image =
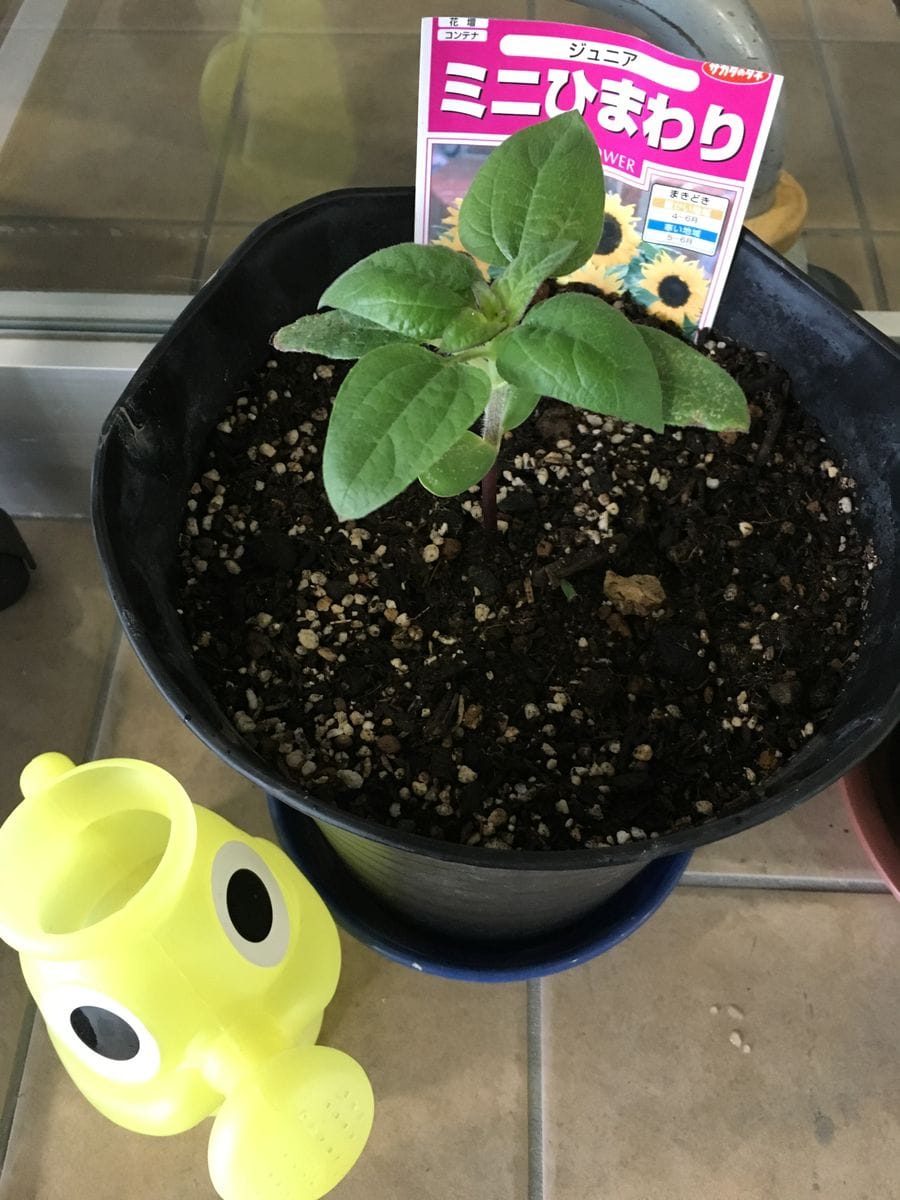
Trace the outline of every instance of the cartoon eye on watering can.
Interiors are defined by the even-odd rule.
[[[343,1178],[363,1150],[373,1119],[373,1095],[363,1068],[339,1051],[315,1045],[325,1008],[334,994],[341,966],[337,928],[318,895],[273,843],[246,835],[217,814],[193,804],[182,787],[166,771],[142,761],[111,758],[77,767],[54,752],[34,759],[21,774],[23,800],[0,829],[0,936],[20,952],[22,969],[61,1060],[77,1086],[104,1115],[131,1130],[152,1134],[177,1134],[215,1113],[208,1149],[211,1182],[225,1200],[316,1200]]]

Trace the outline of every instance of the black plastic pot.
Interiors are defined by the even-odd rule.
[[[321,897],[338,923],[352,935],[392,960],[415,970],[458,980],[489,983],[520,981],[565,971],[601,955],[635,932],[671,894],[688,865],[690,853],[662,856],[642,866],[626,884],[565,926],[549,926],[526,935],[487,939],[469,934],[458,920],[451,930],[434,928],[382,901],[339,857],[314,820],[273,796],[268,797],[270,815],[280,844]]]
[[[111,591],[128,636],[149,673],[184,721],[221,757],[280,800],[313,817],[334,849],[358,877],[405,918],[460,937],[529,938],[575,921],[623,886],[653,858],[682,852],[762,822],[819,792],[872,750],[900,715],[900,641],[895,620],[900,609],[897,532],[900,503],[900,357],[894,346],[856,316],[839,308],[783,260],[747,233],[742,238],[719,315],[720,330],[757,349],[767,351],[791,372],[800,401],[813,413],[859,482],[858,500],[881,559],[873,584],[868,635],[856,670],[831,719],[781,771],[769,795],[753,805],[667,836],[603,850],[515,854],[449,845],[399,833],[338,812],[287,783],[249,750],[220,710],[196,670],[175,609],[178,578],[176,544],[185,500],[209,435],[229,399],[260,364],[273,329],[313,309],[325,286],[351,264],[379,247],[411,239],[414,197],[409,189],[340,191],[311,200],[275,217],[255,231],[206,285],[143,364],[104,425],[95,466],[94,517],[97,540]]]

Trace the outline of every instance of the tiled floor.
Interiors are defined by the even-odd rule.
[[[777,820],[696,853],[683,886],[650,924],[600,961],[542,984],[477,987],[415,976],[346,939],[343,985],[326,1018],[323,1040],[357,1055],[370,1072],[378,1096],[377,1123],[366,1156],[334,1197],[508,1200],[756,1200],[763,1197],[857,1200],[895,1196],[900,1094],[896,1064],[900,916],[848,828],[838,788]],[[413,173],[418,17],[432,9],[424,0],[395,0],[378,8],[355,0],[0,0],[0,50],[42,47],[39,67],[21,103],[0,119],[0,289],[188,292],[195,288],[262,217],[307,195],[346,184],[409,182]],[[52,747],[81,758],[119,754],[145,757],[174,771],[195,798],[258,834],[270,830],[261,794],[208,753],[159,698],[118,633],[83,522],[22,523],[40,568],[26,599],[0,616],[0,820],[17,801],[17,773],[33,754]],[[808,193],[807,257],[846,279],[867,308],[900,308],[900,164],[888,131],[899,124],[900,26],[891,0],[757,0],[788,79],[788,167]],[[171,1141],[141,1138],[108,1124],[81,1098],[56,1060],[24,990],[15,956],[0,945],[0,1200],[132,1200],[212,1196],[205,1169],[206,1126]],[[490,13],[604,23],[602,16],[569,0],[493,0]],[[390,106],[392,123],[374,122]]]
[[[378,1099],[375,1130],[363,1160],[333,1194],[336,1200],[417,1196],[427,1200],[575,1200],[612,1195],[624,1200],[750,1200],[809,1196],[813,1200],[864,1200],[895,1195],[900,1103],[895,1030],[900,999],[900,910],[883,889],[849,830],[837,787],[790,814],[696,853],[684,883],[659,913],[631,939],[587,966],[538,984],[496,986],[457,984],[411,973],[345,938],[342,984],[327,1016],[321,1040],[357,1056],[370,1073]],[[260,835],[270,831],[261,794],[202,747],[160,697],[116,629],[84,522],[22,522],[40,568],[26,599],[0,615],[0,707],[7,724],[0,752],[0,818],[17,802],[17,773],[33,753],[56,747],[75,757],[141,756],[173,771],[196,800]],[[5,949],[0,959],[4,1019],[0,1029],[0,1200],[214,1200],[204,1164],[208,1124],[173,1139],[142,1138],[109,1124],[81,1097],[60,1066],[20,984],[16,958]]]
[[[434,10],[423,0],[397,0],[375,7],[362,0],[0,0],[0,37],[8,31],[5,60],[0,42],[0,75],[39,44],[46,50],[30,85],[5,114],[0,91],[0,131],[10,128],[0,152],[0,289],[188,292],[194,290],[257,222],[288,204],[329,188],[349,185],[407,183],[413,180],[418,18]],[[807,258],[845,278],[867,309],[900,306],[900,160],[888,132],[900,122],[900,23],[892,0],[757,0],[756,7],[775,44],[786,78],[788,143],[785,167],[799,179],[809,198]],[[494,16],[531,16],[627,28],[623,23],[572,0],[496,0],[487,7]],[[464,4],[455,9],[479,13],[485,6]]]
[[[896,1194],[900,1112],[900,1077],[896,1069],[895,1015],[900,996],[900,925],[895,902],[888,897],[815,895],[752,891],[706,891],[684,888],[633,939],[584,969],[548,981],[543,988],[543,1046],[545,1194],[547,1200],[580,1200],[587,1196],[614,1196],[621,1200],[738,1200],[797,1197],[849,1200]]]

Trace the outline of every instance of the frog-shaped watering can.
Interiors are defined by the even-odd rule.
[[[180,1133],[213,1114],[208,1164],[214,1188],[226,1200],[318,1200],[348,1172],[364,1148],[373,1120],[373,1095],[363,1068],[338,1050],[315,1045],[325,1008],[334,994],[341,966],[337,928],[317,894],[274,843],[248,836],[220,816],[193,804],[176,779],[158,767],[137,760],[108,759],[79,766],[53,752],[34,759],[21,774],[23,800],[0,829],[0,936],[20,952],[22,969],[61,1060],[80,1091],[109,1119],[132,1130],[152,1134]]]

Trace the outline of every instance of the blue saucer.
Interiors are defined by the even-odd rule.
[[[573,924],[538,938],[506,943],[453,939],[402,918],[362,883],[344,864],[312,819],[269,795],[269,812],[281,846],[324,900],[335,919],[346,931],[388,958],[415,970],[458,980],[493,983],[525,980],[555,974],[588,961],[623,941],[652,915],[675,887],[691,858],[688,852],[654,860],[618,892]]]

